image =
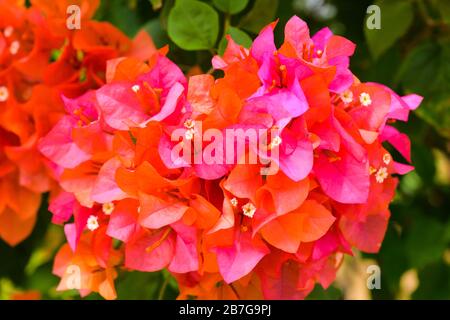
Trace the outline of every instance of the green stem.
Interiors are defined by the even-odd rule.
[[[230,23],[231,17],[229,13],[227,13],[225,14],[224,25],[224,33],[226,32],[230,25]]]
[[[158,296],[158,300],[163,300],[164,298],[165,293],[169,280],[169,279],[170,278],[166,277],[159,291]]]
[[[425,4],[422,0],[417,0],[419,1],[416,1],[419,11],[419,13],[421,16],[426,25],[430,26],[434,26],[437,24],[429,14]]]

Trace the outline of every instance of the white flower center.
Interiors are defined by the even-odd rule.
[[[372,101],[370,95],[368,93],[364,92],[360,94],[360,101],[362,105],[366,107],[371,105]]]
[[[388,176],[387,168],[385,167],[380,167],[375,176],[376,181],[379,183],[383,183],[384,181]]]
[[[353,100],[353,92],[349,90],[347,90],[341,94],[341,100],[346,104],[348,104],[352,102]]]
[[[188,140],[192,140],[194,136],[195,130],[193,129],[189,129],[187,130],[186,130],[185,134],[185,138]]]
[[[96,216],[92,215],[88,217],[87,224],[87,228],[92,231],[97,230],[99,226],[98,219]]]
[[[190,129],[194,128],[195,124],[195,121],[191,119],[187,119],[184,123],[184,127],[188,129]]]
[[[20,48],[20,43],[17,41],[13,41],[10,46],[9,50],[12,55],[16,55],[18,52]]]
[[[5,86],[0,86],[0,102],[6,102],[8,100],[9,96],[9,91],[7,87]]]
[[[140,90],[140,86],[136,84],[137,85],[134,85],[131,87],[132,91],[136,93]]]
[[[282,139],[278,135],[274,137],[268,146],[269,151],[270,150],[278,146],[282,143]]]
[[[387,153],[383,155],[383,162],[387,165],[391,162],[391,158],[390,154]]]
[[[243,206],[242,205],[242,210],[244,215],[250,218],[253,218],[254,214],[255,214],[256,208],[252,203],[248,202],[248,203]]]
[[[108,203],[104,203],[102,206],[102,210],[105,215],[109,215],[113,212],[115,207],[114,203],[110,202]]]
[[[7,26],[4,30],[3,33],[6,38],[8,38],[13,34],[14,30],[15,29],[11,26]]]

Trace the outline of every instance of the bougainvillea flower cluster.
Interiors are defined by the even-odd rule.
[[[186,76],[167,56],[167,48],[156,49],[148,35],[140,31],[133,41],[110,24],[91,20],[99,1],[32,1],[30,8],[20,1],[0,0],[0,237],[13,246],[24,240],[32,230],[43,193],[50,192],[49,205],[54,223],[63,225],[67,242],[56,254],[53,271],[61,280],[57,290],[78,289],[82,297],[94,291],[107,299],[117,298],[114,283],[119,273],[132,271],[149,272],[168,270],[177,281],[182,299],[304,299],[317,284],[326,288],[333,282],[345,254],[352,255],[354,249],[371,253],[380,249],[390,216],[389,205],[393,199],[399,176],[412,170],[409,139],[392,125],[397,121],[407,121],[409,112],[419,106],[422,98],[413,94],[402,97],[381,84],[361,82],[348,67],[356,45],[326,28],[311,37],[307,24],[294,15],[284,28],[284,43],[278,48],[274,43],[275,22],[265,27],[247,50],[229,37],[224,54],[212,58],[213,73]],[[83,29],[68,30],[65,26],[66,9],[73,2],[82,9]]]
[[[155,49],[149,37],[144,33],[140,33],[133,42],[120,31],[108,23],[94,21],[90,20],[100,1],[76,1],[82,9],[84,29],[69,31],[65,25],[66,8],[74,1],[32,1],[32,6],[26,7],[25,1],[0,0],[0,191],[0,238],[12,245],[16,245],[25,239],[31,232],[35,223],[42,193],[59,190],[59,184],[55,182],[56,167],[38,152],[37,143],[57,122],[64,114],[64,105],[61,96],[72,98],[79,96],[88,90],[100,87],[106,81],[106,64],[120,57],[127,56],[146,61]]]

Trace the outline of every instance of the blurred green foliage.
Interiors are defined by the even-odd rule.
[[[450,74],[450,1],[436,0],[291,0],[213,0],[209,1],[187,0],[104,0],[96,16],[98,20],[110,21],[131,37],[142,28],[149,32],[159,47],[169,43],[170,49],[169,55],[186,73],[194,66],[208,71],[213,53],[222,52],[226,45],[225,35],[229,34],[239,43],[248,47],[251,40],[263,26],[277,18],[282,27],[294,13],[308,22],[312,33],[325,26],[357,43],[357,51],[351,62],[351,70],[363,81],[381,82],[402,94],[414,92],[424,96],[424,102],[407,124],[398,124],[412,139],[412,158],[417,170],[401,178],[399,190],[391,207],[392,217],[380,254],[362,256],[376,261],[382,270],[382,288],[369,293],[376,299],[392,299],[404,297],[402,278],[408,270],[417,275],[416,288],[408,297],[420,299],[450,299]],[[43,298],[80,298],[75,292],[57,293],[55,289],[58,279],[51,274],[52,258],[62,237],[62,228],[51,226],[44,200],[37,226],[30,238],[14,249],[0,242],[0,300],[16,290],[40,290]],[[149,273],[122,273],[116,281],[119,299],[150,299],[175,298],[177,294],[176,282],[165,272]],[[326,291],[317,286],[310,299],[341,299],[348,296],[343,288],[334,285]],[[381,29],[370,30],[366,27],[367,9],[372,4],[378,5],[381,11]],[[276,29],[276,42],[281,43],[283,36],[283,28]],[[91,294],[90,299],[100,298]],[[57,239],[49,243],[48,238]]]

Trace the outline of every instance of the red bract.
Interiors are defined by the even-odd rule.
[[[407,121],[409,111],[418,107],[422,98],[413,94],[402,98],[383,85],[360,82],[349,69],[349,60],[356,48],[353,43],[324,29],[311,38],[306,23],[294,16],[285,27],[285,42],[277,49],[273,39],[274,22],[263,29],[249,50],[237,45],[230,37],[224,56],[213,58],[213,66],[224,71],[224,77],[215,80],[211,75],[197,75],[186,79],[178,67],[165,56],[165,50],[153,50],[148,64],[129,57],[108,62],[107,83],[76,98],[64,98],[66,113],[40,143],[40,151],[53,163],[55,175],[63,191],[52,198],[50,208],[57,223],[69,222],[73,213],[74,220],[64,226],[69,245],[59,254],[82,269],[84,277],[93,277],[94,270],[102,272],[101,279],[80,292],[97,291],[106,298],[114,298],[112,283],[115,267],[146,272],[168,269],[178,280],[181,298],[218,299],[304,299],[318,283],[325,288],[332,284],[344,254],[352,254],[353,247],[366,252],[378,252],[389,220],[389,205],[395,194],[397,179],[394,175],[407,173],[412,167],[394,160],[383,144],[388,142],[410,163],[409,138],[390,125],[397,120]],[[58,259],[54,272],[62,277],[60,288],[64,290],[69,264]],[[87,52],[96,47],[94,37],[73,42]],[[230,132],[243,134],[235,140],[228,141]],[[122,256],[117,260],[111,259],[118,251]],[[113,248],[113,238],[121,244]],[[95,81],[95,67],[90,74]]]

